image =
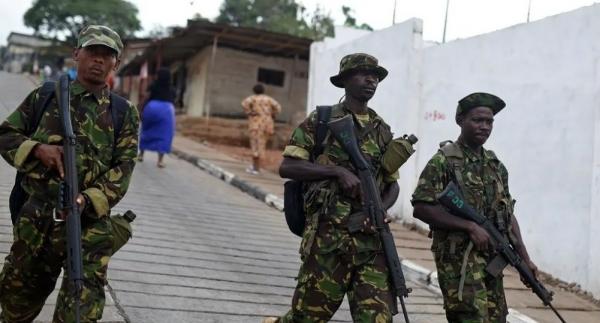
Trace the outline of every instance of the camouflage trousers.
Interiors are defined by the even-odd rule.
[[[65,266],[66,248],[65,224],[53,222],[50,208],[47,204],[34,202],[30,199],[23,207],[20,218],[13,230],[14,240],[9,254],[6,258],[0,277],[0,300],[2,311],[0,315],[0,322],[9,323],[19,323],[32,322],[40,312],[47,298],[54,289],[61,270]],[[82,237],[84,282],[80,300],[80,322],[95,322],[101,318],[105,301],[104,288],[108,263],[112,248],[112,237],[110,233],[108,220],[94,220],[82,217]],[[75,322],[75,299],[69,287],[68,278],[65,273],[59,293],[53,319],[53,322]]]
[[[447,320],[451,323],[505,323],[508,312],[504,292],[502,275],[495,278],[484,271],[487,264],[487,257],[469,246],[471,240],[467,239],[449,241],[440,245],[434,253],[440,287],[442,291]]]
[[[352,316],[354,322],[365,322],[383,323],[392,322],[393,295],[389,289],[388,272],[384,255],[380,252],[372,252],[355,255],[350,255],[337,251],[325,254],[310,253],[301,266],[298,276],[298,283],[292,301],[292,309],[278,321],[282,323],[302,323],[325,322],[329,321],[341,304],[345,294],[347,294]]]

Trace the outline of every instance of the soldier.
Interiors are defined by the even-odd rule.
[[[290,141],[283,152],[284,158],[279,171],[282,177],[306,181],[305,197],[306,224],[300,250],[302,262],[297,279],[297,286],[293,297],[291,310],[281,318],[266,318],[263,322],[326,322],[332,317],[347,294],[353,319],[357,322],[391,322],[394,297],[388,282],[388,271],[380,240],[369,218],[362,212],[360,182],[346,152],[342,150],[338,142],[329,133],[323,143],[323,152],[312,160],[310,156],[315,146],[315,133],[316,113],[312,112],[308,117],[293,133]],[[363,153],[377,171],[377,179],[381,189],[383,202],[387,210],[395,201],[399,194],[398,172],[388,173],[382,169],[380,160],[386,146],[392,139],[390,128],[376,112],[366,105],[373,96],[379,84],[388,74],[387,70],[378,65],[378,60],[373,56],[356,52],[341,59],[339,73],[329,79],[337,87],[346,89],[344,101],[332,107],[331,120],[352,114],[359,137],[359,144]],[[359,217],[362,226],[358,232],[350,233],[347,227],[351,218]]]
[[[108,261],[112,253],[113,241],[109,219],[110,209],[121,200],[128,188],[136,157],[139,117],[134,106],[127,101],[120,130],[116,135],[110,111],[112,104],[105,78],[118,67],[123,46],[119,35],[108,27],[93,25],[85,28],[80,33],[72,56],[77,63],[77,79],[71,83],[70,92],[71,116],[77,140],[77,167],[81,193],[77,200],[82,210],[82,237],[84,282],[81,297],[81,322],[95,322],[101,318],[105,301],[104,290]],[[35,114],[34,108],[39,98],[39,88],[29,94],[17,109],[0,126],[0,153],[7,162],[26,175],[21,184],[30,197],[22,207],[14,231],[14,240],[0,276],[1,323],[32,322],[41,310],[47,297],[53,290],[61,270],[65,263],[66,243],[65,222],[55,222],[53,215],[57,203],[59,182],[64,175],[62,156],[62,129],[55,97],[50,100],[36,129],[28,129]],[[74,301],[65,276],[58,297],[53,322],[75,322]]]
[[[252,174],[258,174],[260,170],[260,159],[264,157],[267,140],[274,134],[274,117],[281,112],[281,107],[279,103],[268,95],[264,94],[264,88],[262,84],[258,84],[253,87],[254,94],[244,99],[241,104],[245,113],[248,117],[248,127],[250,143],[252,154],[253,164],[246,170]]]
[[[508,173],[505,167],[491,150],[484,149],[483,145],[491,134],[495,114],[505,108],[505,103],[495,95],[484,93],[473,93],[460,100],[457,108],[455,120],[462,130],[457,142],[446,141],[440,144],[441,148],[430,160],[421,174],[417,187],[412,197],[415,217],[429,224],[432,229],[433,242],[431,247],[435,260],[447,318],[449,322],[475,323],[506,322],[507,308],[503,287],[502,275],[495,279],[484,270],[493,255],[489,249],[490,237],[486,231],[473,222],[462,219],[449,213],[436,202],[436,194],[440,194],[450,181],[454,181],[459,187],[467,202],[491,220],[501,232],[508,238],[535,275],[538,269],[530,259],[522,240],[517,220],[513,214],[514,201],[510,194],[508,184]]]

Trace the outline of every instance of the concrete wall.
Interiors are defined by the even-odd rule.
[[[209,67],[212,48],[208,47],[188,61],[188,86],[186,90],[188,113],[192,115],[201,115],[205,108],[210,110],[211,115],[245,117],[240,103],[243,99],[252,94],[252,88],[258,81],[258,68],[264,68],[285,71],[283,86],[265,85],[265,93],[271,96],[282,105],[282,112],[276,119],[280,121],[291,121],[298,114],[305,115],[308,69],[308,61],[264,56],[226,48],[218,48],[213,67]],[[205,84],[208,84],[208,98],[205,97]]]
[[[595,124],[594,115],[599,106],[597,98],[598,82],[596,67],[600,52],[597,44],[600,27],[600,6],[567,14],[477,37],[424,50],[422,112],[438,110],[450,117],[438,123],[421,119],[422,140],[418,164],[422,167],[435,148],[435,140],[457,138],[458,129],[452,118],[456,100],[469,92],[486,91],[497,94],[507,102],[507,110],[497,115],[495,132],[487,146],[495,150],[509,169],[511,190],[517,201],[516,213],[522,228],[524,239],[539,266],[568,281],[577,281],[591,287],[594,274],[600,267],[590,268],[591,235],[592,171]],[[440,135],[436,139],[428,134]]]
[[[600,73],[599,58],[600,6],[596,5],[528,24],[519,25],[492,33],[436,46],[422,47],[417,20],[409,21],[311,56],[316,59],[310,66],[329,68],[327,75],[317,73],[315,77],[322,81],[323,87],[311,87],[309,102],[328,103],[337,101],[342,92],[325,83],[335,69],[342,55],[350,52],[363,51],[374,54],[391,73],[381,84],[371,105],[388,121],[397,135],[407,132],[415,132],[419,138],[416,155],[403,167],[401,174],[401,196],[393,212],[407,221],[414,221],[409,200],[420,171],[436,150],[440,141],[457,138],[460,130],[453,120],[457,101],[470,92],[485,91],[497,94],[507,102],[507,108],[496,116],[495,129],[486,147],[494,150],[509,169],[511,194],[517,199],[516,212],[526,244],[535,262],[544,270],[564,280],[576,282],[600,297],[600,278],[595,273],[600,272],[600,203]]]

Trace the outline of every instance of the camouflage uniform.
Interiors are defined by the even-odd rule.
[[[39,314],[46,299],[53,290],[61,269],[65,264],[66,239],[65,222],[54,222],[52,216],[58,197],[59,176],[57,172],[48,170],[39,160],[31,157],[32,150],[38,143],[62,145],[62,129],[55,97],[50,101],[37,128],[30,137],[25,137],[39,94],[37,88],[23,102],[0,126],[0,153],[7,162],[26,174],[21,185],[30,197],[21,210],[19,219],[13,230],[14,240],[0,275],[0,301],[2,308],[0,322],[31,322]],[[135,108],[131,103],[124,116],[123,125],[115,145],[110,107],[109,90],[107,86],[98,94],[89,93],[77,80],[71,83],[71,113],[74,131],[77,137],[76,160],[81,192],[87,196],[90,202],[82,213],[82,237],[84,281],[81,296],[81,322],[95,322],[101,318],[104,305],[104,286],[107,282],[106,273],[113,246],[112,229],[109,221],[110,209],[119,202],[127,190],[133,169],[136,155],[139,117]],[[60,291],[53,322],[74,322],[74,299],[69,291],[65,275]]]
[[[360,232],[350,233],[347,226],[351,214],[362,210],[361,202],[342,194],[336,178],[306,183],[305,204],[307,220],[300,251],[303,262],[298,275],[298,282],[292,302],[292,309],[279,320],[283,322],[326,322],[332,317],[347,292],[353,318],[356,322],[391,322],[393,298],[388,282],[388,272],[380,241],[374,228],[369,224]],[[381,169],[380,160],[386,146],[392,139],[391,128],[370,108],[367,115],[352,115],[359,125],[359,133],[366,129],[372,129],[361,137],[360,146],[363,153],[378,171],[378,181],[382,189],[386,184],[395,182],[398,178],[398,171],[390,174]],[[313,112],[293,133],[289,144],[284,151],[284,156],[307,160],[315,144],[314,140],[316,112]],[[347,154],[329,133],[325,140],[323,153],[316,157],[315,163],[325,165],[337,165],[355,171]],[[331,119],[337,119],[352,113],[341,104],[333,106]]]
[[[476,251],[467,232],[439,230],[432,228],[433,240],[431,249],[433,253],[438,273],[438,278],[443,295],[448,322],[479,323],[506,322],[507,308],[503,287],[502,275],[495,279],[485,271],[486,264],[494,257],[489,251]],[[454,181],[460,188],[466,200],[479,212],[487,216],[510,239],[514,238],[510,230],[514,201],[509,193],[508,182],[508,173],[505,167],[491,150],[482,149],[480,155],[460,141],[442,143],[440,149],[429,161],[420,176],[417,187],[412,197],[412,203],[436,203],[436,195],[442,192],[450,181]],[[474,107],[490,105],[495,114],[501,109],[487,101],[471,96],[462,101],[457,110],[457,116]]]
[[[269,96],[262,94],[250,96],[243,100],[241,104],[245,112],[248,116],[248,125],[250,144],[253,156],[254,157],[263,157],[268,139],[274,132],[274,124],[273,117],[277,114],[281,112],[281,107],[279,103]]]

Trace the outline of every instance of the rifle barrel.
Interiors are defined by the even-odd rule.
[[[328,125],[331,132],[335,138],[350,157],[352,163],[357,170],[363,193],[363,205],[364,211],[373,221],[377,228],[382,245],[389,273],[390,290],[392,290],[395,297],[400,299],[404,317],[406,323],[410,323],[403,298],[407,296],[412,290],[406,287],[406,283],[401,267],[401,263],[389,225],[385,221],[385,217],[386,211],[381,200],[381,194],[373,173],[371,165],[363,155],[359,147],[355,132],[354,123],[351,116],[345,116],[345,117],[329,122]],[[397,302],[393,309],[393,314],[398,314]]]
[[[63,160],[65,175],[63,186],[66,191],[64,195],[61,207],[67,211],[66,226],[67,254],[67,268],[68,278],[72,285],[72,292],[75,298],[75,318],[77,323],[80,323],[80,300],[83,287],[83,269],[82,252],[81,229],[81,211],[76,200],[79,194],[79,186],[76,162],[76,137],[73,130],[70,112],[70,82],[67,75],[63,75],[59,78],[58,85],[58,94],[59,114],[61,118],[63,129]]]
[[[405,304],[403,297],[399,297],[402,310],[404,318],[406,323],[410,323],[408,315]]]
[[[500,247],[498,250],[500,253],[509,264],[516,268],[520,275],[530,284],[530,288],[545,305],[549,306],[562,322],[565,323],[565,321],[552,304],[552,295],[534,275],[526,264],[522,262],[520,257],[507,239],[503,237],[496,227],[491,224],[487,218],[480,214],[471,206],[464,199],[460,193],[458,187],[451,181],[442,193],[437,196],[438,201],[450,211],[454,215],[476,223],[488,232],[493,239]]]
[[[559,313],[553,306],[552,304],[549,304],[549,306],[552,310],[557,316],[561,321],[562,323],[566,323],[566,321],[564,319]]]

